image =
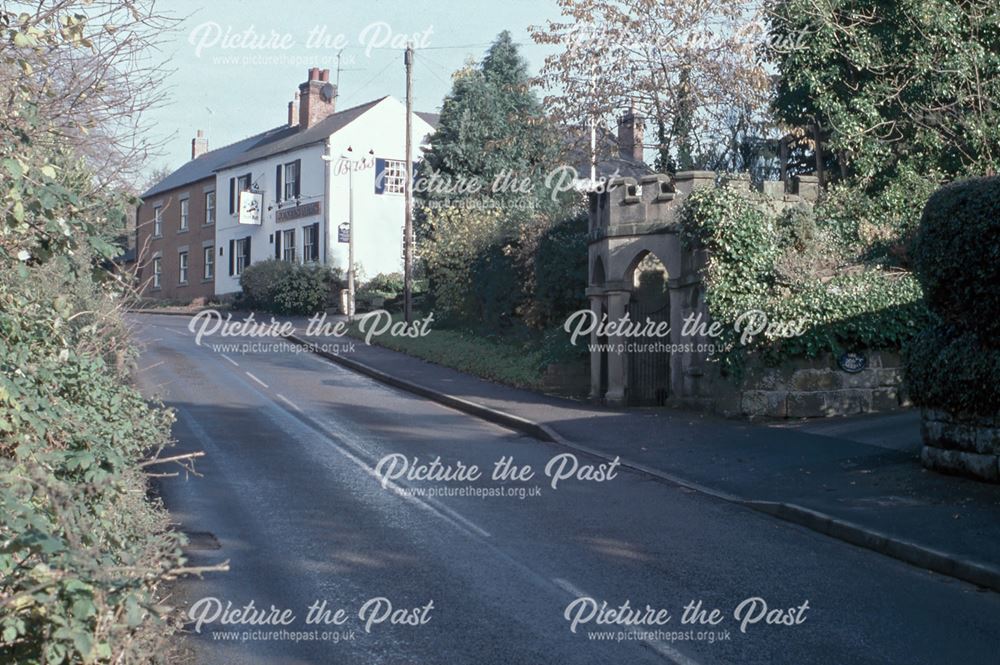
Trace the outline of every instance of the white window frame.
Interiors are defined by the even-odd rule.
[[[153,222],[153,237],[162,237],[162,205],[158,205],[153,208],[154,217]]]
[[[314,236],[313,232],[316,231],[317,227],[311,225],[302,228],[303,245],[303,262],[318,260],[318,252],[316,252],[317,259],[308,258],[314,253],[310,250],[318,243],[318,231]]]
[[[180,251],[178,254],[178,264],[179,268],[178,275],[178,284],[188,284],[189,260],[189,251]]]
[[[152,288],[157,289],[161,288],[162,264],[161,257],[157,256],[152,258],[153,278],[153,283]]]
[[[205,193],[205,225],[211,225],[215,223],[216,217],[216,191],[210,191]]]
[[[234,276],[240,276],[245,268],[247,268],[244,248],[247,238],[240,238],[235,240],[234,247],[235,254],[234,261]]]
[[[296,198],[296,186],[301,174],[298,173],[297,162],[294,161],[284,164],[282,172],[282,200],[291,200]],[[294,173],[294,177],[289,176],[290,173]]]
[[[383,194],[405,194],[406,170],[406,162],[403,160],[394,160],[386,159],[384,162],[384,169],[382,174]]]
[[[215,250],[214,246],[203,247],[203,279],[214,279]]]
[[[294,262],[296,261],[296,256],[295,229],[287,229],[281,231],[281,252],[283,261]]]
[[[179,204],[180,212],[180,217],[179,230],[181,231],[188,230],[189,226],[189,212],[190,210],[189,199],[185,198],[180,200]]]

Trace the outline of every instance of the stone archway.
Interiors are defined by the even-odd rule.
[[[648,256],[654,256],[665,272],[666,298],[669,304],[669,337],[657,339],[628,339],[620,335],[609,335],[606,363],[598,351],[591,352],[591,399],[622,405],[629,401],[630,367],[629,343],[658,342],[671,347],[663,352],[670,354],[668,392],[674,398],[699,397],[707,353],[697,351],[698,339],[681,337],[684,318],[701,312],[707,321],[700,280],[700,269],[706,261],[703,250],[685,248],[680,238],[677,218],[682,198],[697,188],[714,186],[713,172],[680,172],[673,179],[665,175],[652,175],[641,179],[623,178],[611,181],[606,191],[591,193],[589,226],[591,241],[589,247],[590,283],[587,290],[592,312],[607,321],[620,321],[626,317],[640,287],[635,280],[635,271]],[[598,344],[596,331],[591,337],[591,344]],[[634,371],[630,374],[634,382],[637,375]],[[631,312],[643,311],[633,306]]]

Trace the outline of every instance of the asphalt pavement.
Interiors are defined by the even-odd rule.
[[[249,353],[220,352],[207,339],[197,346],[184,317],[136,315],[136,336],[144,346],[138,377],[142,390],[177,411],[175,453],[204,450],[195,475],[160,479],[157,489],[181,530],[189,533],[191,564],[230,563],[230,571],[180,581],[171,600],[192,611],[184,639],[195,663],[556,664],[723,663],[993,663],[1000,626],[999,595],[842,543],[792,524],[640,474],[567,457],[566,448],[527,437],[371,380],[289,344],[268,340]],[[505,480],[489,477],[501,461],[507,461]],[[535,475],[519,480],[528,465]]]

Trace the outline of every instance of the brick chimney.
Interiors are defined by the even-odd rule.
[[[199,129],[196,133],[196,137],[191,141],[191,158],[192,160],[197,158],[208,151],[208,140],[204,136],[204,131]]]
[[[288,126],[293,127],[297,126],[299,122],[299,93],[296,91],[293,101],[289,102],[288,107]]]
[[[335,101],[337,94],[336,86],[329,83],[329,69],[314,68],[309,69],[307,81],[299,85],[299,103],[298,124],[300,131],[307,129],[334,113]]]
[[[644,126],[643,119],[635,114],[631,107],[618,121],[618,146],[621,157],[626,159],[630,158],[642,162],[643,158],[643,130]]]

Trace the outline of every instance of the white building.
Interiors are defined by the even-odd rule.
[[[338,241],[338,229],[348,221],[353,188],[355,263],[363,277],[401,271],[403,230],[405,210],[405,104],[389,96],[335,113],[336,87],[329,83],[329,71],[313,68],[288,109],[288,123],[261,134],[248,148],[215,169],[217,198],[215,294],[221,295],[239,291],[239,276],[246,265],[271,258],[298,261],[316,261],[347,270],[348,244]],[[426,113],[413,113],[413,160],[419,159],[418,147],[434,129],[438,116]]]

